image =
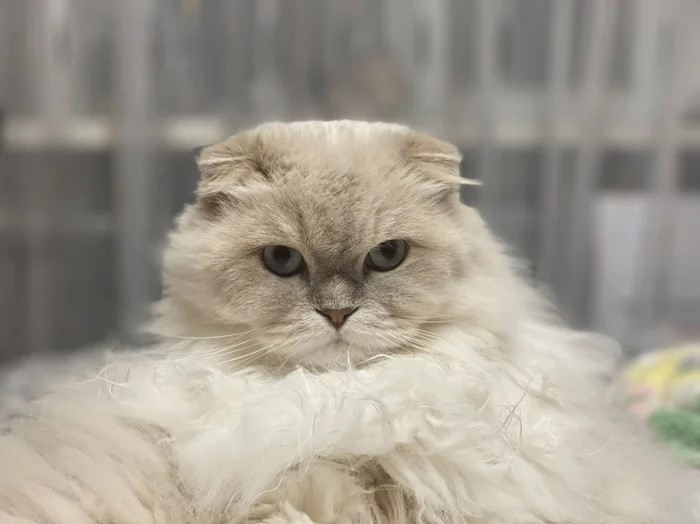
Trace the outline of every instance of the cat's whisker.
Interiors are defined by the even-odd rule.
[[[390,345],[401,347],[408,342],[409,342],[409,338],[403,337],[389,333],[379,334],[379,339],[385,342]]]
[[[411,335],[407,335],[403,337],[398,337],[397,335],[387,334],[386,335],[393,338],[400,345],[410,344],[413,349],[419,349],[423,351],[428,350],[434,350],[438,348],[438,342],[441,340],[427,337],[420,333],[418,333]],[[416,342],[420,342],[421,344],[417,346]]]
[[[245,363],[248,359],[252,359],[256,357],[265,352],[268,348],[266,345],[265,347],[257,349],[254,351],[228,359],[220,361],[220,365],[230,364],[236,362],[241,363]]]
[[[469,334],[469,338],[478,340],[484,343],[484,345],[489,346],[493,345],[493,339],[486,338],[482,333],[472,330],[470,330]],[[442,337],[439,339],[443,342],[448,342],[448,339]],[[439,337],[441,335],[437,335],[429,331],[424,333],[432,333],[432,335]],[[425,331],[420,329],[417,331]]]
[[[381,361],[390,357],[390,353],[378,353],[380,354],[375,354],[365,359],[358,363],[358,366],[364,365],[373,362],[377,361]]]
[[[437,340],[444,342],[449,342],[449,339],[442,336],[433,332],[424,330],[418,328],[415,333],[420,333],[429,336],[433,337]],[[483,342],[487,343],[490,341],[478,333],[470,332],[470,337],[475,338]]]
[[[420,337],[429,339],[438,342],[449,342],[449,339],[431,332],[419,329],[414,333],[414,337]]]
[[[280,346],[274,345],[276,346],[271,346],[261,353],[253,353],[239,357],[241,360],[237,362],[232,362],[230,360],[226,369],[227,372],[247,366],[254,365],[255,360],[262,358],[277,351]]]
[[[444,346],[441,344],[448,341],[437,337],[433,337],[427,336],[423,334],[418,333],[414,335],[413,340],[420,343],[420,346],[416,346],[416,349],[436,351],[440,350]]]
[[[230,352],[231,353],[237,352],[243,350],[245,350],[248,344],[258,342],[259,337],[255,336],[245,340],[245,341],[238,342],[212,350],[205,352],[205,356],[212,357],[224,353]],[[243,345],[243,349],[236,349],[241,347]]]
[[[282,369],[283,371],[293,356],[293,354],[290,350],[294,349],[296,347],[301,343],[301,339],[300,338],[297,342],[285,348],[287,350],[288,354],[287,358],[280,365],[277,369],[276,368],[275,375],[277,375]]]
[[[351,369],[353,367],[352,364],[351,353],[354,348],[354,344],[350,344],[347,351],[346,355],[347,365],[347,369]]]
[[[203,353],[204,358],[213,359],[223,356],[238,354],[242,353],[247,351],[256,345],[256,341],[252,340],[249,344],[239,346],[235,348],[227,347],[220,348],[214,351],[207,352]]]
[[[211,340],[229,338],[241,336],[244,336],[251,331],[250,330],[246,331],[240,332],[235,332],[227,334],[217,335],[191,336],[187,336],[181,335],[171,334],[155,331],[154,334],[165,338],[181,340]]]
[[[407,320],[419,322],[433,322],[437,323],[446,322],[450,322],[454,320],[453,318],[436,316],[419,317],[403,316],[403,315],[396,318],[402,320]]]
[[[275,343],[258,349],[250,353],[229,359],[221,361],[221,364],[228,364],[232,362],[237,362],[242,360],[244,362],[248,359],[258,358],[270,352],[274,351],[280,347],[280,343]]]
[[[410,334],[398,335],[390,333],[386,333],[378,335],[381,340],[399,347],[427,352],[439,352],[442,343],[448,340],[429,332],[418,331]]]

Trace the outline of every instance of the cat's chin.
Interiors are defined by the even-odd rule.
[[[287,368],[303,367],[308,369],[320,371],[337,370],[352,368],[360,366],[381,354],[393,352],[393,346],[379,338],[371,338],[354,336],[338,332],[322,336],[313,337],[302,343],[294,343],[288,346],[283,345],[279,348],[278,359]]]
[[[358,367],[373,357],[377,352],[371,348],[361,347],[338,340],[331,343],[304,354],[298,355],[297,367],[302,367],[316,371],[322,371],[341,370]]]

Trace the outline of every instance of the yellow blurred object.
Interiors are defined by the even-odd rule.
[[[695,403],[700,397],[700,345],[690,345],[681,347],[662,350],[644,355],[634,360],[626,370],[622,377],[630,397],[635,397],[636,405],[635,410],[645,415],[660,406],[678,407]]]

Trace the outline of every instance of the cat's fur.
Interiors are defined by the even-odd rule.
[[[268,124],[205,149],[199,160],[202,174],[197,201],[180,216],[165,262],[165,292],[154,327],[163,339],[159,347],[145,354],[119,357],[96,378],[64,387],[36,402],[0,441],[0,523],[214,523],[256,521],[275,523],[428,523],[673,524],[689,521],[682,474],[607,400],[606,376],[614,351],[597,339],[568,330],[524,280],[474,210],[458,204],[458,154],[454,147],[400,126],[351,122]],[[283,280],[264,269],[259,250],[270,243],[292,246],[305,255],[308,271]],[[408,259],[394,271],[374,274],[363,269],[364,256],[374,245],[396,238],[409,240]],[[338,333],[315,309],[360,306]]]

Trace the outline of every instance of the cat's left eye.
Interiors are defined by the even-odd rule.
[[[399,266],[404,260],[408,251],[408,245],[406,241],[397,239],[384,242],[378,245],[367,254],[365,261],[365,265],[369,268],[375,271],[384,272],[392,270]]]

